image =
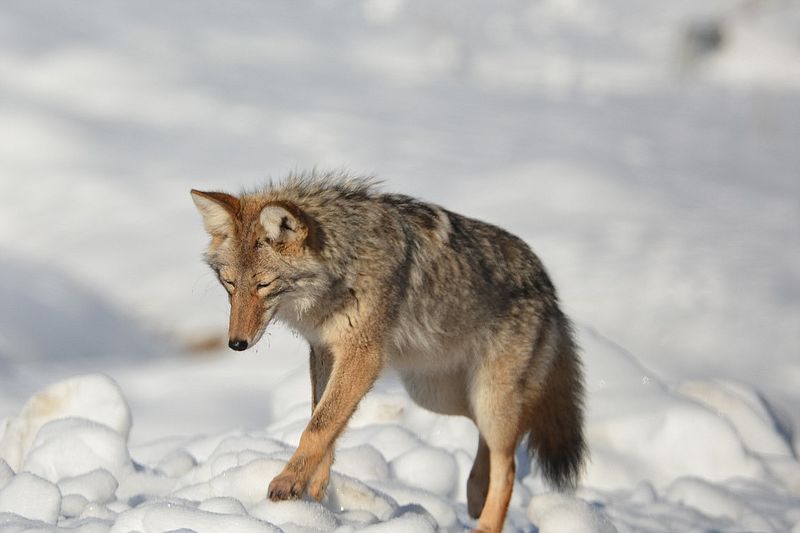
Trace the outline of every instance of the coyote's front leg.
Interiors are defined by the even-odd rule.
[[[270,499],[274,501],[299,498],[327,454],[332,453],[334,442],[355,410],[359,402],[372,386],[381,370],[382,360],[378,342],[362,334],[353,337],[331,348],[333,363],[331,374],[326,388],[308,424],[301,437],[298,448],[282,472],[270,482],[268,494]]]
[[[312,403],[311,414],[313,414],[327,386],[332,371],[333,359],[331,352],[327,347],[321,346],[316,347],[312,345],[309,358],[312,395]],[[323,457],[320,464],[312,476],[307,487],[307,492],[310,497],[318,501],[323,500],[329,481],[331,466],[333,462],[333,445]]]

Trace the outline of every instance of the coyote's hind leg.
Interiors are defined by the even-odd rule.
[[[490,464],[489,463],[489,449],[483,437],[479,435],[478,446],[473,466],[469,475],[467,483],[467,502],[469,515],[476,520],[480,515],[485,503],[489,485]]]
[[[490,450],[490,469],[489,484],[485,503],[481,512],[476,532],[483,533],[498,533],[502,531],[512,493],[515,473],[514,452],[514,446],[504,446],[494,450]]]
[[[521,436],[525,401],[519,376],[526,363],[525,351],[531,348],[523,343],[519,343],[483,359],[474,376],[471,391],[473,417],[481,436],[475,467],[479,473],[487,455],[489,464],[488,487],[476,531],[483,533],[498,533],[502,531],[513,488],[515,473],[515,450]],[[469,502],[469,512],[474,511],[480,502],[479,498]],[[481,485],[476,480],[472,494],[476,496]],[[485,441],[485,451],[480,448]]]

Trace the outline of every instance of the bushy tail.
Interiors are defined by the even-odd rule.
[[[584,391],[581,365],[569,320],[560,312],[557,320],[549,332],[549,347],[553,352],[553,363],[547,376],[542,390],[535,403],[528,411],[528,431],[527,446],[530,455],[536,459],[547,482],[558,490],[574,489],[583,469],[587,448],[583,433],[583,403]]]

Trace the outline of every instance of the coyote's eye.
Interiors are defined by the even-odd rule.
[[[258,283],[257,286],[257,290],[265,289],[266,288],[272,285],[275,281],[275,279],[272,280],[264,283]]]
[[[222,277],[219,278],[223,285],[232,289],[235,289],[236,286],[234,281],[229,280]]]

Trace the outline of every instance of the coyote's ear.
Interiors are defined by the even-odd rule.
[[[279,251],[291,252],[300,250],[309,234],[309,228],[306,217],[302,211],[295,205],[287,202],[275,202],[266,205],[262,210],[260,216],[260,222],[270,243]]]
[[[233,225],[234,218],[239,209],[240,204],[238,198],[228,194],[219,192],[204,192],[192,189],[191,192],[192,198],[203,218],[204,225],[209,234],[214,235],[224,235],[229,233]]]

